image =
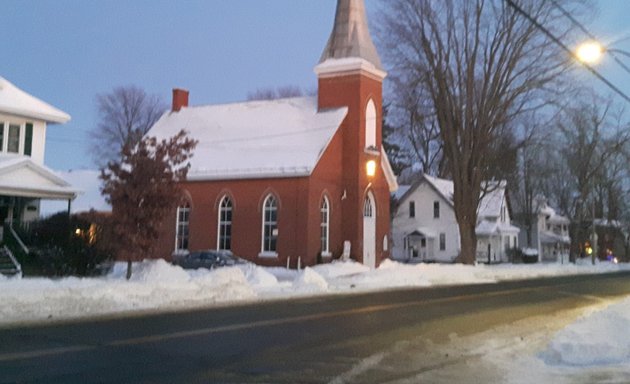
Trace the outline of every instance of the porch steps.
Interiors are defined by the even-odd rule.
[[[21,268],[20,264],[16,261],[11,252],[6,246],[2,246],[4,247],[0,247],[0,274],[10,276],[21,274]]]

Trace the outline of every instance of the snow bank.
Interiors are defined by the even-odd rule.
[[[376,269],[371,269],[355,261],[339,261],[315,266],[299,271],[278,267],[263,267],[250,264],[211,270],[185,270],[161,260],[152,260],[134,263],[131,281],[125,280],[127,263],[116,263],[109,275],[98,278],[77,278],[73,277],[53,280],[42,278],[8,278],[0,276],[0,325],[22,322],[45,321],[49,319],[65,319],[141,310],[165,310],[209,306],[217,303],[236,302],[362,291],[369,291],[393,288],[460,284],[489,283],[505,280],[557,275],[605,272],[630,269],[629,265],[602,263],[595,265],[575,265],[545,264],[476,266],[431,264],[407,264],[386,260]],[[557,347],[561,354],[570,360],[565,348]]]
[[[545,351],[541,353],[541,358],[549,365],[584,366],[606,365],[630,362],[630,333],[627,328],[630,323],[630,297],[620,302],[612,305],[607,308],[585,316],[558,332]]]

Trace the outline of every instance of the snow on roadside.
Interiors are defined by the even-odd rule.
[[[71,277],[60,279],[32,278],[0,278],[0,325],[75,318],[141,310],[167,310],[208,306],[225,303],[353,292],[364,292],[392,288],[474,283],[489,283],[505,280],[557,275],[585,273],[597,273],[630,269],[630,265],[619,265],[604,263],[596,265],[552,265],[548,264],[475,266],[432,264],[407,264],[386,260],[375,271],[355,261],[337,261],[308,268],[298,271],[277,267],[263,267],[249,264],[212,270],[185,270],[161,260],[152,260],[134,264],[131,281],[125,281],[126,263],[117,263],[109,275],[97,278],[81,278]]]
[[[627,328],[630,323],[630,297],[604,309],[586,315],[557,333],[546,349],[539,355],[548,365],[563,366],[583,366],[606,365],[625,363],[630,363],[630,333]]]

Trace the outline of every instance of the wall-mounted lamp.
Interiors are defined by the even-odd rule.
[[[366,172],[367,176],[372,177],[375,175],[376,171],[376,162],[373,160],[369,160],[366,164]]]

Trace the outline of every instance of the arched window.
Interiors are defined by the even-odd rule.
[[[374,103],[372,99],[370,99],[367,105],[365,115],[366,120],[365,131],[365,148],[370,149],[377,150],[376,143],[376,108]]]
[[[190,209],[190,204],[187,202],[178,206],[177,210],[176,221],[176,237],[175,252],[179,253],[187,251],[189,246],[189,231]]]
[[[373,217],[373,211],[372,202],[370,198],[370,196],[366,196],[364,200],[364,213],[363,211],[364,217]]]
[[[329,237],[330,215],[330,204],[327,196],[324,196],[321,202],[320,207],[320,228],[321,250],[321,255],[329,255],[330,253]]]
[[[231,237],[232,217],[233,207],[232,202],[229,196],[225,195],[221,200],[219,207],[218,222],[218,233],[217,240],[218,238],[217,247],[218,250],[231,250]]]
[[[262,253],[275,254],[277,249],[277,242],[278,230],[277,219],[278,205],[277,200],[274,196],[270,194],[265,199],[263,203],[262,230],[262,244],[261,249]]]

